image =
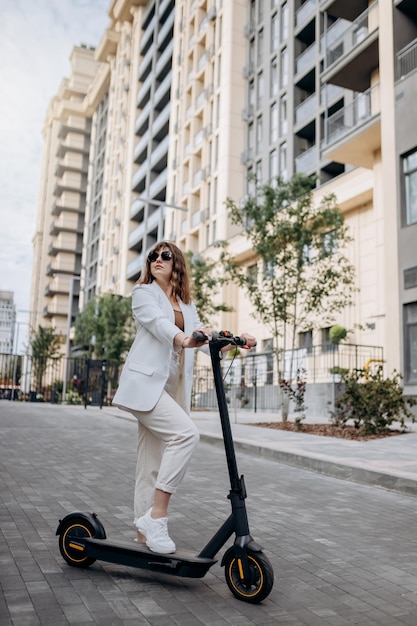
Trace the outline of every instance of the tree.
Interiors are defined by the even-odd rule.
[[[186,256],[190,270],[193,297],[200,319],[205,326],[209,326],[212,322],[212,316],[219,312],[229,312],[233,309],[224,303],[216,304],[215,300],[218,293],[219,287],[225,283],[225,279],[221,275],[221,267],[218,262],[213,260],[191,252],[187,252]]]
[[[131,310],[131,298],[118,296],[111,294],[105,294],[88,302],[82,312],[77,317],[75,327],[75,343],[83,349],[88,356],[104,359],[111,359],[120,361],[128,350],[134,338],[134,325]]]
[[[56,334],[54,327],[45,327],[39,326],[37,331],[31,335],[29,342],[31,348],[33,367],[33,371],[37,390],[41,390],[43,377],[47,368],[48,360],[58,356],[61,351],[61,347],[63,339],[61,335]]]
[[[287,182],[279,178],[272,183],[256,185],[256,195],[247,197],[242,207],[229,198],[226,202],[232,223],[242,226],[257,261],[257,271],[250,271],[234,262],[226,250],[221,257],[226,271],[240,286],[244,287],[254,308],[254,315],[271,331],[278,368],[282,402],[282,420],[287,421],[289,402],[293,381],[297,374],[293,371],[297,332],[309,330],[319,325],[330,324],[335,315],[351,303],[354,289],[354,268],[345,255],[345,249],[350,240],[344,220],[333,195],[325,196],[318,205],[314,205],[313,192],[314,180],[303,175],[295,175]],[[284,357],[289,355],[291,359],[284,364]]]

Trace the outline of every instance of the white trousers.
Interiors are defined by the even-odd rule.
[[[134,499],[134,513],[135,521],[144,514],[152,506],[156,488],[169,493],[174,493],[182,480],[185,474],[195,448],[199,440],[199,432],[189,416],[167,391],[163,391],[160,399],[152,411],[147,412],[131,411],[138,421],[138,439],[135,490]]]

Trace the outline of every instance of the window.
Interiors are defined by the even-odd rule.
[[[409,383],[417,383],[417,302],[404,305],[404,311],[405,355],[405,381]]]
[[[285,141],[280,147],[279,169],[279,173],[282,179],[286,181],[287,179],[288,181],[287,159],[287,144]]]
[[[265,31],[261,30],[258,35],[257,44],[257,64],[258,66],[262,65],[263,61],[264,43],[264,32]]]
[[[282,41],[286,40],[288,38],[289,28],[289,16],[288,3],[286,2],[282,4],[281,11],[281,37]]]
[[[277,13],[273,15],[271,23],[271,36],[270,49],[271,53],[273,53],[277,50],[279,41],[279,30],[278,15]]]
[[[312,330],[307,331],[298,333],[298,347],[302,349],[306,349],[307,353],[311,353],[312,352],[313,342],[313,336]]]
[[[286,134],[288,130],[288,125],[287,102],[287,96],[285,93],[280,99],[280,132],[281,136],[287,135]]]
[[[263,131],[262,116],[259,116],[256,121],[256,153],[258,154],[262,152],[263,138]]]
[[[263,100],[264,94],[264,79],[263,74],[261,71],[258,76],[257,85],[257,99],[256,104],[257,108],[261,108]]]
[[[330,328],[332,327],[326,327],[321,329],[321,337],[322,351],[325,352],[331,351],[333,345],[330,339]]]
[[[258,267],[256,263],[247,267],[247,277],[249,281],[253,284],[257,284],[258,278]]]
[[[256,164],[256,179],[258,183],[261,183],[263,181],[262,166],[262,162],[260,159]]]
[[[277,58],[275,57],[272,61],[270,67],[270,96],[273,97],[277,95],[278,94],[279,86],[278,69]]]
[[[414,152],[403,158],[404,191],[405,201],[405,214],[404,216],[406,225],[412,224],[417,222],[417,149]]]
[[[288,84],[288,68],[289,64],[288,57],[288,52],[287,48],[283,48],[281,52],[281,56],[280,71],[281,71],[280,78],[281,88],[286,87]]]
[[[271,151],[269,159],[269,178],[271,182],[278,176],[278,154],[276,149],[275,149]]]
[[[329,256],[336,253],[338,249],[338,242],[336,234],[336,231],[332,231],[324,234],[322,238],[322,256]]]
[[[270,143],[275,144],[278,138],[278,106],[276,102],[271,105],[270,112]]]

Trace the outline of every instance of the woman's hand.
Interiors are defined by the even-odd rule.
[[[247,333],[241,333],[240,336],[241,337],[246,339],[246,345],[242,348],[249,350],[252,348],[256,347],[257,343],[257,342],[255,337]]]
[[[197,348],[202,346],[208,343],[209,334],[207,330],[203,328],[199,328],[194,330],[201,333],[205,336],[205,339],[200,341],[191,336],[184,336],[181,343],[181,349],[188,348]]]

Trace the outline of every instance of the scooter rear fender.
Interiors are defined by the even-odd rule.
[[[106,539],[106,535],[105,530],[102,524],[95,513],[83,512],[78,511],[74,511],[63,518],[59,523],[58,527],[56,531],[56,535],[60,535],[62,531],[69,523],[73,523],[79,521],[84,521],[88,523],[93,527],[94,531],[94,537],[98,539]]]

